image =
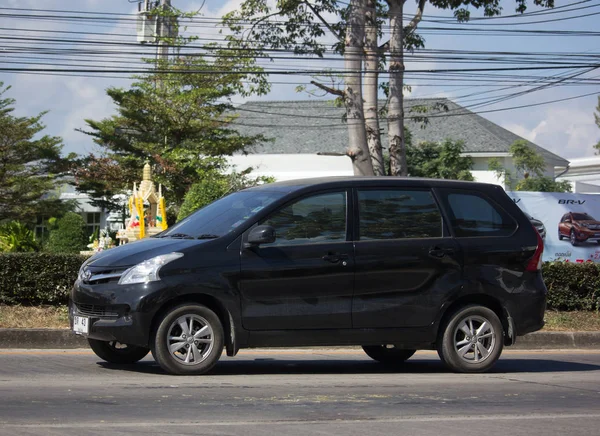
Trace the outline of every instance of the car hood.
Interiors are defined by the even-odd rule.
[[[129,267],[156,256],[173,252],[182,252],[190,248],[207,242],[209,240],[199,240],[164,238],[147,238],[142,240],[130,243],[97,253],[86,262],[86,266],[97,267]]]

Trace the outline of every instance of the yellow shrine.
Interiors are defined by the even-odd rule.
[[[121,244],[141,239],[147,236],[151,236],[159,233],[167,229],[166,214],[166,205],[164,197],[162,195],[162,187],[159,183],[158,192],[152,180],[152,169],[148,161],[146,163],[143,170],[143,179],[139,185],[133,184],[133,191],[132,195],[129,199],[129,218],[125,229],[119,231],[117,237]]]

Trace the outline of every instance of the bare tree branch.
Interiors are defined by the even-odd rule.
[[[315,86],[329,93],[343,97],[345,94],[345,92],[341,90],[329,87],[314,81],[309,82]]]
[[[426,4],[426,0],[419,0],[418,6],[415,15],[411,21],[404,29],[405,38],[409,34],[413,33],[422,19],[423,14],[425,5]]]
[[[425,5],[427,0],[419,0],[418,6],[415,15],[411,21],[404,29],[404,37],[405,37],[413,33],[422,19],[423,14]],[[390,42],[389,40],[379,46],[379,52],[383,53],[388,51],[390,47]]]
[[[314,8],[307,0],[302,3],[306,4],[317,17],[338,40],[341,40],[341,35],[332,28],[331,24],[326,21]]]

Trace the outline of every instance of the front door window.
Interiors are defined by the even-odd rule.
[[[314,244],[329,242],[341,242],[346,240],[346,192],[332,192],[313,196],[302,199],[281,209],[263,221],[261,224],[270,225],[276,229],[276,242],[264,246],[283,245]]]

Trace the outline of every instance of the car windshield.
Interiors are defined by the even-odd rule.
[[[249,219],[269,204],[282,197],[284,193],[280,192],[263,190],[248,190],[234,193],[220,199],[200,209],[160,234],[156,237],[213,239],[227,234]]]
[[[573,213],[572,216],[574,220],[579,220],[577,221],[584,220],[594,220],[594,218],[589,215],[585,213]]]

